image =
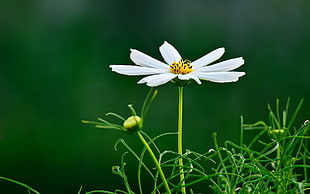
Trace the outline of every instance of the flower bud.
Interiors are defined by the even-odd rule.
[[[124,121],[123,126],[126,129],[131,132],[137,131],[141,129],[140,128],[141,118],[138,116],[129,116],[131,117],[127,118],[128,119]]]
[[[278,139],[284,137],[285,134],[285,130],[283,129],[270,129],[268,133],[270,137],[274,139]]]

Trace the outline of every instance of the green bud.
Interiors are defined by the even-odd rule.
[[[270,129],[268,133],[270,137],[274,139],[278,139],[284,137],[285,134],[285,130],[283,129]]]
[[[141,129],[140,128],[141,118],[138,116],[129,116],[131,117],[127,118],[128,119],[124,121],[123,126],[126,129],[131,132],[137,131]]]

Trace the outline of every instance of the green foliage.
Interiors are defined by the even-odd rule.
[[[291,135],[276,140],[270,139],[267,143],[262,141],[266,136],[269,130],[263,130],[248,144],[239,145],[229,141],[226,142],[224,147],[216,147],[219,158],[219,162],[218,166],[215,170],[216,178],[212,187],[217,193],[305,193],[310,187],[308,175],[310,169],[309,160],[309,150],[308,146],[309,142],[309,137],[307,134],[310,128],[310,123],[307,123],[297,130]],[[255,148],[255,146],[250,146],[258,143],[262,145],[261,147]]]
[[[290,100],[288,99],[284,112],[280,118],[279,104],[279,100],[276,101],[276,108],[275,113],[268,104],[269,116],[269,125],[262,121],[249,125],[243,124],[243,117],[241,120],[242,126],[241,130],[240,145],[227,140],[224,147],[218,147],[215,135],[214,140],[219,160],[219,166],[215,169],[216,179],[212,188],[218,193],[305,193],[310,187],[308,176],[310,165],[307,165],[310,159],[308,146],[310,137],[308,135],[310,124],[307,120],[299,130],[291,129],[297,114],[301,107],[303,100],[301,100],[293,114],[291,120],[288,122],[288,112]],[[244,135],[245,130],[256,130],[261,130],[250,142],[244,143]],[[273,133],[277,130],[283,130],[283,133]]]
[[[292,134],[277,141],[271,139],[267,144],[261,140],[268,134],[267,130],[260,131],[248,144],[240,145],[230,141],[226,141],[224,147],[218,146],[215,132],[213,135],[215,149],[210,149],[207,153],[201,154],[194,151],[188,150],[181,157],[176,152],[169,150],[160,151],[155,142],[158,138],[169,135],[175,135],[175,133],[167,133],[159,135],[152,139],[148,138],[150,143],[157,151],[160,163],[166,174],[170,185],[172,193],[181,193],[181,184],[179,180],[178,161],[180,157],[185,161],[183,168],[185,173],[186,187],[189,188],[195,184],[209,184],[215,193],[305,193],[310,187],[308,174],[310,169],[309,160],[309,137],[307,134],[310,128],[310,121]],[[154,182],[152,193],[163,193],[163,185],[158,178],[158,174],[157,170],[143,162],[145,158],[145,148],[138,154],[121,138],[115,145],[122,144],[139,161],[138,170],[138,177],[139,193],[143,193],[143,185],[141,173],[144,169]],[[126,188],[130,188],[128,184],[124,169],[125,169],[125,163],[122,156],[121,166],[112,167],[118,170],[116,174],[123,178]],[[254,148],[257,143],[262,145],[263,149]],[[213,173],[208,173],[208,167],[212,167]],[[134,192],[133,191],[122,192],[130,194]],[[120,193],[120,190],[116,190],[115,193]],[[95,191],[99,193],[105,191]]]
[[[113,194],[124,194],[145,193],[145,175],[154,182],[151,191],[152,194],[167,193],[182,193],[186,190],[193,194],[195,193],[195,187],[202,185],[208,185],[215,193],[228,194],[234,193],[247,194],[253,193],[270,194],[274,193],[278,194],[283,193],[307,193],[310,189],[310,179],[308,176],[310,169],[310,161],[309,138],[310,123],[307,119],[301,127],[297,129],[293,127],[295,119],[302,105],[303,100],[300,101],[289,120],[289,111],[290,99],[288,99],[284,110],[280,113],[280,103],[277,99],[275,111],[268,105],[269,115],[269,122],[259,121],[253,124],[243,124],[243,117],[241,117],[240,139],[239,143],[227,140],[223,146],[218,145],[217,134],[213,132],[212,137],[215,146],[207,152],[202,154],[192,150],[187,150],[183,154],[173,151],[168,148],[160,149],[157,145],[157,140],[165,136],[178,135],[178,133],[163,133],[152,138],[146,134],[143,130],[133,131],[129,131],[122,125],[114,124],[102,119],[98,122],[82,121],[85,123],[95,124],[99,128],[113,129],[131,134],[136,134],[139,138],[144,146],[140,152],[135,151],[124,139],[119,139],[115,144],[114,148],[116,152],[119,146],[125,147],[127,151],[122,154],[120,164],[112,167],[112,172],[121,178],[124,184],[125,189],[116,189],[115,191],[97,190],[86,192],[86,194],[100,193]],[[130,154],[138,161],[137,172],[137,181],[138,189],[131,185],[126,174],[126,168],[125,155]],[[140,124],[141,130],[148,110],[157,93],[156,90],[151,89],[142,107]],[[0,179],[14,183],[27,189],[29,193],[40,193],[27,185],[18,181],[0,176]],[[249,137],[245,134],[253,131],[257,134],[247,142],[245,137]],[[146,155],[147,151],[154,163],[149,164],[146,160]],[[129,105],[132,116],[138,116],[132,105]],[[124,122],[124,118],[114,113],[108,113],[107,115],[115,116]],[[78,194],[82,193],[82,186],[78,192]],[[181,173],[184,179],[180,179]],[[183,161],[181,166],[179,160]]]
[[[168,149],[164,150],[160,150],[156,143],[159,138],[170,135],[176,135],[176,133],[165,133],[152,138],[142,131],[143,136],[148,139],[148,144],[155,150],[159,162],[167,177],[172,193],[181,193],[182,184],[179,178],[180,173],[178,160],[182,158],[184,162],[183,168],[185,177],[185,187],[189,189],[190,193],[195,193],[193,185],[201,185],[208,184],[217,193],[306,193],[310,188],[309,177],[308,177],[310,165],[308,165],[310,160],[309,143],[309,136],[310,122],[306,122],[298,129],[293,128],[293,123],[299,110],[300,110],[303,100],[300,101],[290,120],[288,120],[288,113],[290,100],[288,99],[285,110],[280,118],[279,100],[276,101],[276,109],[274,112],[268,104],[269,116],[269,124],[260,121],[250,125],[243,123],[243,117],[241,117],[241,129],[240,142],[236,143],[229,140],[225,142],[224,146],[219,146],[217,140],[217,134],[213,133],[214,148],[203,154],[188,149],[183,155]],[[138,177],[139,193],[144,193],[142,171],[146,171],[148,176],[155,182],[151,193],[164,193],[163,183],[158,178],[158,169],[154,169],[152,165],[145,163],[145,157],[146,147],[139,153],[135,152],[122,138],[115,143],[115,149],[121,144],[138,160]],[[116,190],[112,192],[101,190],[93,191],[87,193],[125,193],[130,194],[134,193],[129,186],[125,172],[124,154],[123,154],[120,166],[113,167],[113,171],[117,170],[115,174],[119,175],[123,180],[127,191]],[[247,143],[244,134],[253,130],[257,131],[256,135]],[[270,133],[276,129],[284,129],[285,133],[278,136]]]

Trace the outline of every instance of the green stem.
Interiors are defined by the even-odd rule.
[[[185,194],[186,192],[184,176],[183,165],[183,161],[182,154],[183,156],[182,135],[182,127],[183,109],[183,86],[179,86],[178,89],[179,95],[178,112],[178,153],[180,156],[179,163],[180,169],[179,167],[180,177],[182,193]]]
[[[281,146],[279,142],[278,143],[279,145],[277,149],[277,170],[278,172],[281,168],[281,160],[280,162],[281,158]],[[278,183],[277,194],[279,194],[283,193],[282,184],[283,184],[282,181],[281,176],[278,175],[279,179],[278,177]]]
[[[19,185],[29,190],[28,192],[30,193],[29,191],[31,191],[37,194],[39,194],[40,193],[29,186],[27,185],[18,181],[14,180],[13,179],[7,178],[6,177],[0,177],[0,179],[6,180],[6,181],[9,181],[9,182],[15,183],[15,184]]]
[[[166,190],[168,194],[172,194],[171,193],[168,183],[167,179],[166,179],[162,169],[156,157],[155,156],[155,155],[149,145],[144,138],[140,132],[138,131],[137,133],[141,141],[144,145],[149,153],[159,172],[159,174],[162,180]]]

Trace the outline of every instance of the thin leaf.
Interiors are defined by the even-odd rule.
[[[290,129],[293,124],[293,122],[294,122],[296,117],[302,106],[304,99],[301,99],[294,113],[293,114],[293,115],[289,123],[287,128]]]
[[[21,186],[37,194],[39,194],[39,192],[27,185],[21,182],[17,181],[16,180],[5,177],[0,177],[0,179],[8,181]]]
[[[125,139],[120,138],[122,139],[118,139],[115,144],[114,147],[115,151],[117,151],[117,147],[119,143],[121,143],[138,161],[140,161],[140,157],[133,151],[135,150],[132,150],[130,146],[123,140]],[[146,165],[142,162],[142,166],[146,169],[150,176],[154,179],[154,177],[152,173]]]
[[[125,121],[126,119],[119,115],[115,113],[111,112],[104,114],[107,116],[113,116],[120,119],[120,120]]]

